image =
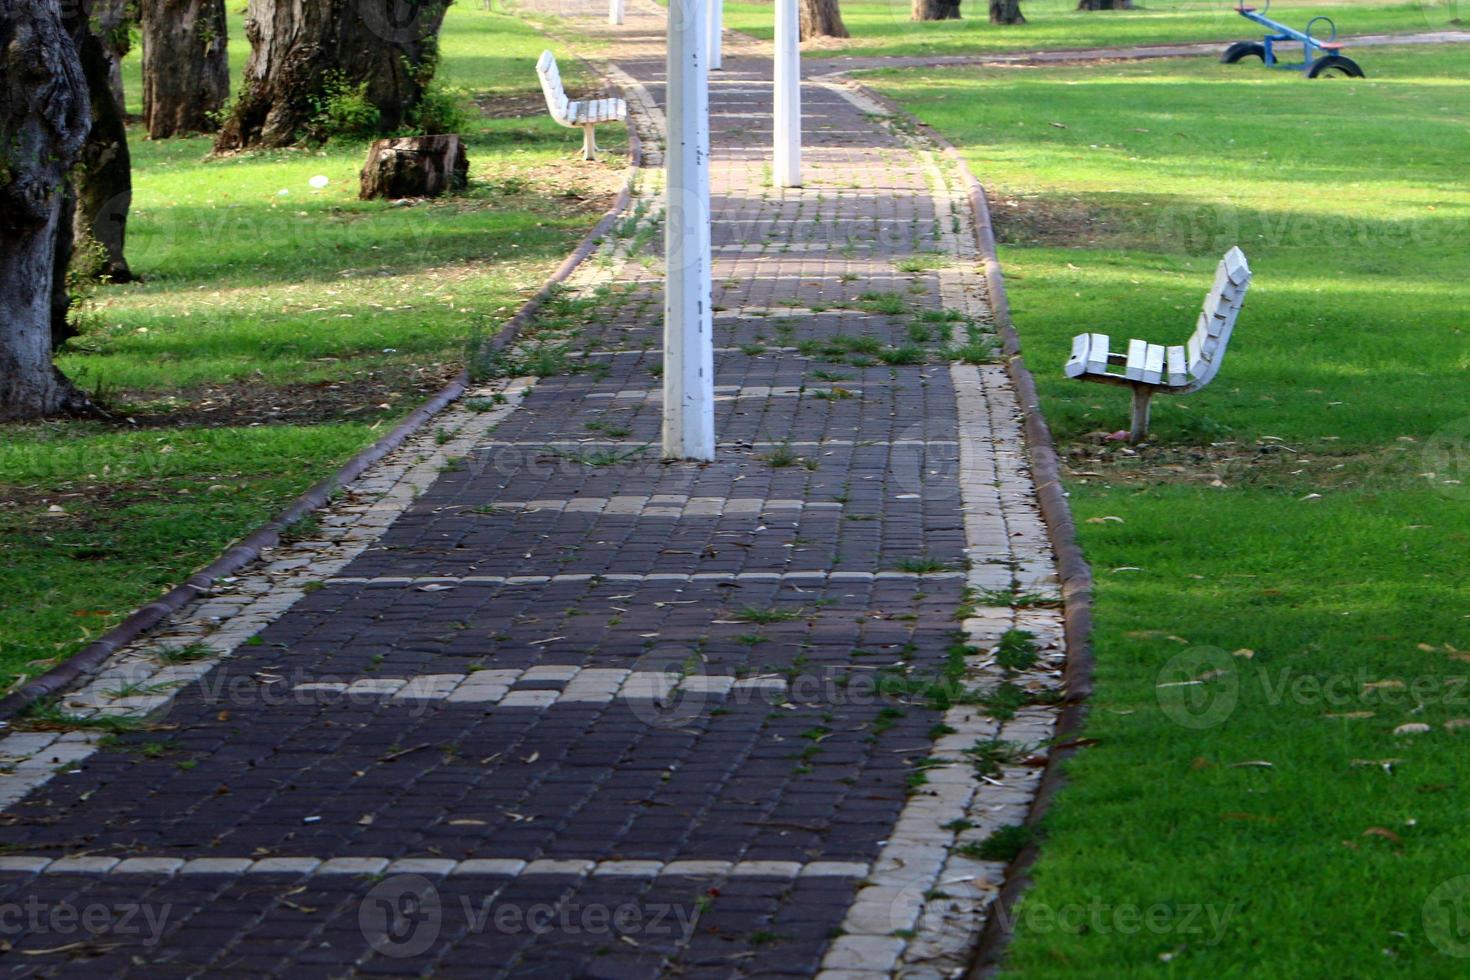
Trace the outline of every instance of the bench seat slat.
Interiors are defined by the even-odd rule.
[[[1162,383],[1164,366],[1165,350],[1162,345],[1148,344],[1145,354],[1142,380],[1146,383],[1156,385]]]
[[[1188,383],[1188,376],[1186,353],[1185,348],[1181,346],[1169,346],[1166,353],[1167,365],[1167,383],[1172,387],[1182,387]]]
[[[1145,341],[1137,339],[1130,339],[1129,343],[1124,375],[1128,380],[1141,381],[1145,380],[1145,364],[1148,345]]]
[[[1066,376],[1075,378],[1087,373],[1088,356],[1091,334],[1080,334],[1074,337],[1071,354],[1066,363],[1064,368]]]
[[[1103,374],[1107,373],[1109,358],[1110,339],[1108,335],[1097,333],[1088,333],[1090,343],[1087,358],[1087,373],[1096,374]]]

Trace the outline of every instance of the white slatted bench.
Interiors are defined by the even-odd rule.
[[[1067,377],[1133,388],[1130,441],[1136,443],[1147,437],[1150,400],[1155,393],[1186,394],[1201,389],[1217,374],[1252,276],[1245,256],[1238,247],[1231,247],[1217,267],[1214,282],[1206,298],[1196,328],[1186,345],[1166,347],[1130,338],[1127,355],[1111,352],[1109,335],[1089,333],[1076,336],[1065,369]],[[1108,369],[1121,368],[1121,374]]]
[[[584,160],[594,160],[597,150],[594,132],[595,125],[626,120],[627,104],[623,99],[612,98],[577,101],[570,101],[565,93],[555,56],[549,50],[543,52],[538,61],[537,70],[550,115],[557,123],[570,128],[582,128],[584,132]]]

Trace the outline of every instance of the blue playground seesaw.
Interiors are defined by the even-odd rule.
[[[1363,77],[1364,73],[1356,62],[1340,53],[1344,45],[1336,40],[1337,33],[1334,22],[1326,16],[1313,17],[1301,32],[1265,16],[1270,8],[1270,0],[1266,0],[1265,6],[1259,10],[1242,4],[1235,9],[1242,16],[1271,30],[1262,41],[1243,41],[1232,44],[1221,57],[1222,62],[1232,64],[1252,56],[1260,58],[1266,66],[1299,71],[1309,78],[1340,76]],[[1303,61],[1286,63],[1277,59],[1275,49],[1276,42],[1300,42],[1303,47]],[[1328,35],[1325,40],[1313,35],[1314,25],[1325,25]]]

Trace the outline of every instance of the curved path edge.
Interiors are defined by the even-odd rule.
[[[215,584],[261,558],[264,551],[278,544],[285,529],[326,506],[336,491],[356,480],[404,443],[430,420],[465,394],[472,380],[466,367],[443,389],[421,404],[390,432],[349,459],[338,470],[306,491],[284,510],[226,549],[218,558],[158,598],[134,610],[128,617],[61,663],[0,698],[0,735],[8,727],[9,721],[33,705],[97,674],[112,656],[154,630],[191,603],[208,595]],[[611,206],[531,298],[482,345],[483,352],[499,352],[512,342],[552,295],[580,267],[629,207],[643,162],[642,146],[634,126],[628,128],[628,163],[622,187]],[[615,90],[615,83],[604,77],[604,84]]]
[[[986,190],[969,169],[962,153],[942,135],[897,103],[849,78],[843,81],[903,119],[952,163],[965,186],[972,211],[972,225],[984,267],[996,329],[1002,341],[1005,364],[1023,414],[1023,423],[1038,502],[1056,558],[1061,587],[1066,657],[1063,675],[1065,696],[1056,719],[1055,740],[1025,823],[1032,828],[1042,820],[1064,781],[1064,765],[1084,745],[1080,737],[1092,688],[1094,661],[1091,638],[1093,575],[1077,539],[1076,523],[1062,482],[1060,458],[1043,412],[1034,377],[1026,363],[1010,311]],[[986,914],[968,974],[973,979],[993,975],[1013,934],[1013,908],[1030,884],[1028,873],[1040,854],[1037,843],[1025,847],[1007,868],[1003,886]]]

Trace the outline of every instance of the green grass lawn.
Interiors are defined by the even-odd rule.
[[[965,0],[960,21],[912,22],[910,0],[841,0],[841,11],[852,38],[805,45],[804,54],[816,57],[844,55],[961,55],[1023,50],[1168,43],[1259,38],[1263,30],[1234,12],[1234,3],[1219,0],[1137,0],[1139,9],[1127,11],[1078,12],[1075,0],[1022,0],[1027,25],[999,26],[989,24],[986,5],[976,0]],[[1379,0],[1277,0],[1271,16],[1300,29],[1314,15],[1333,17],[1342,35],[1452,29],[1461,12],[1460,0],[1426,0],[1418,3],[1386,2]],[[725,5],[727,26],[766,40],[773,36],[771,3],[732,0]]]
[[[208,138],[153,142],[131,130],[135,188],[127,254],[142,283],[101,288],[88,311],[86,331],[58,359],[63,370],[100,398],[120,420],[115,424],[60,422],[0,427],[0,546],[8,557],[0,574],[0,683],[44,669],[204,563],[373,439],[457,373],[471,338],[494,330],[544,278],[603,211],[621,180],[626,142],[620,130],[601,134],[608,161],[593,165],[580,162],[581,133],[554,125],[544,111],[533,63],[547,40],[519,19],[456,4],[446,20],[440,77],[488,110],[465,131],[473,184],[464,195],[414,207],[355,199],[365,143],[211,159]],[[237,20],[232,59],[242,64],[247,49]],[[585,83],[577,64],[564,58],[569,88]],[[128,59],[130,99],[139,92],[136,58]],[[310,186],[317,175],[330,180],[323,190]]]
[[[1049,815],[1035,885],[1021,908],[1009,969],[1017,976],[1464,977],[1470,941],[1457,930],[1470,908],[1470,742],[1470,612],[1463,587],[1470,554],[1470,286],[1470,188],[1464,166],[1470,119],[1470,55],[1461,49],[1364,50],[1368,81],[1323,82],[1201,59],[1050,69],[886,73],[872,80],[955,141],[993,195],[1014,316],[1060,447],[1083,545],[1097,573],[1096,684],[1086,735],[1098,741],[1069,765],[1069,783]],[[1182,344],[1221,252],[1239,242],[1256,275],[1219,378],[1198,395],[1156,399],[1152,443],[1134,452],[1099,436],[1127,426],[1127,392],[1062,378],[1072,334],[1085,330]]]

